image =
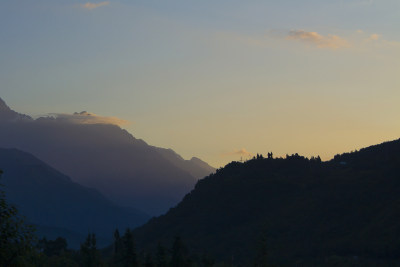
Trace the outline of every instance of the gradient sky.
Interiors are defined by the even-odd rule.
[[[273,1],[249,0],[245,1],[231,0],[196,1],[186,0],[99,1],[95,2],[40,0],[34,1],[6,0],[0,2],[0,95],[14,110],[34,116],[56,113],[91,112],[104,116],[118,117],[131,123],[121,126],[152,145],[171,148],[186,158],[197,156],[218,167],[230,161],[248,157],[248,153],[266,153],[272,150],[276,156],[294,153],[310,156],[319,154],[325,161],[336,154],[400,137],[400,0],[287,0]]]

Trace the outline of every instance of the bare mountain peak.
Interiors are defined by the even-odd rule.
[[[2,98],[0,96],[0,111],[11,111],[11,110]]]
[[[23,114],[18,113],[11,109],[1,97],[0,100],[0,120],[5,121],[27,120],[32,120],[32,118],[30,116]]]
[[[197,157],[193,157],[190,159],[190,163],[191,162],[199,167],[201,167],[201,168],[206,170],[211,173],[215,171],[215,168],[210,165],[206,162]]]
[[[203,162],[205,162],[200,159],[201,158],[195,157],[193,157],[189,160],[192,161]]]

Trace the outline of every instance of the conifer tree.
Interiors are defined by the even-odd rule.
[[[172,247],[172,253],[171,257],[170,266],[179,267],[184,267],[189,266],[187,255],[187,251],[180,237],[178,236],[176,236]]]
[[[126,267],[134,267],[138,266],[138,262],[137,258],[136,249],[135,245],[132,231],[128,228],[125,233],[123,238],[124,244],[124,262]]]
[[[97,249],[96,242],[96,237],[94,233],[93,234],[89,233],[85,241],[81,246],[80,252],[81,256],[81,260],[84,266],[89,267],[96,267],[100,265],[100,258],[99,253]]]
[[[121,237],[118,229],[116,229],[114,233],[114,247],[113,256],[112,260],[115,266],[120,266],[123,256],[123,241]]]
[[[150,253],[148,253],[147,255],[146,253],[144,266],[147,267],[152,267],[156,266],[154,265],[152,257]]]
[[[159,267],[166,267],[168,266],[167,253],[165,247],[161,245],[160,241],[157,246],[156,259],[156,266]]]
[[[264,233],[262,235],[258,243],[257,250],[257,252],[254,264],[255,267],[266,267],[270,266],[268,262],[268,254],[267,241]]]

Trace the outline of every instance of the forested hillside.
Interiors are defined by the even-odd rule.
[[[192,252],[212,254],[217,260],[249,265],[256,259],[267,257],[269,263],[288,265],[301,264],[305,266],[339,264],[379,264],[392,265],[400,259],[400,183],[400,141],[396,140],[350,153],[339,155],[329,162],[321,162],[320,157],[308,159],[297,154],[280,158],[265,158],[260,155],[246,162],[233,162],[197,183],[195,189],[185,197],[181,203],[164,215],[154,219],[134,232],[141,247],[152,250],[158,242],[169,243],[177,235],[181,236]]]

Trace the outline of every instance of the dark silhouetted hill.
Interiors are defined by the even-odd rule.
[[[125,130],[116,125],[103,123],[88,123],[76,120],[90,118],[90,114],[84,112],[66,116],[21,120],[9,119],[12,113],[14,117],[25,116],[9,109],[2,100],[2,106],[0,114],[0,147],[15,148],[31,153],[73,179],[77,183],[96,189],[120,205],[139,209],[151,214],[161,214],[180,201],[184,195],[192,189],[197,180],[207,175],[214,169],[206,164],[191,160],[187,162],[171,150],[167,150],[150,146],[142,140],[135,138]]]
[[[95,232],[104,246],[106,241],[111,242],[113,232],[117,227],[121,229],[140,225],[147,221],[149,216],[141,212],[119,207],[95,190],[85,187],[73,182],[69,178],[30,154],[14,149],[0,149],[0,168],[4,173],[0,182],[4,185],[4,189],[8,201],[16,206],[21,214],[25,216],[29,222],[37,225],[39,235],[45,235],[51,238],[63,236],[69,240],[71,245],[76,247],[79,243],[78,239],[82,236],[81,243],[89,232]]]
[[[136,229],[135,235],[141,248],[154,249],[158,242],[169,245],[176,235],[180,235],[192,252],[199,254],[206,253],[228,263],[251,265],[259,250],[261,240],[265,237],[266,255],[271,263],[286,266],[399,266],[400,252],[400,139],[363,149],[359,151],[335,156],[333,160],[323,163],[318,158],[308,159],[296,154],[285,158],[270,159],[258,158],[243,163],[233,162],[197,183],[194,190],[185,196],[183,200],[166,214],[152,219],[145,225]]]

